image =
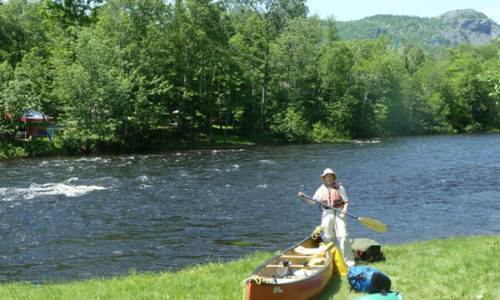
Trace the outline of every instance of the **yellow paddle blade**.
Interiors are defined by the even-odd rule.
[[[364,225],[369,228],[375,231],[380,232],[382,233],[386,231],[387,229],[386,225],[376,220],[370,218],[364,217],[358,217],[357,219]]]

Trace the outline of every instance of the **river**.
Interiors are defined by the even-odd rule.
[[[273,252],[287,247],[301,239],[319,225],[321,212],[297,197],[299,190],[312,195],[321,182],[320,175],[326,166],[334,169],[345,188],[351,204],[348,211],[354,215],[376,219],[388,226],[387,233],[378,233],[370,230],[354,219],[349,218],[350,238],[368,237],[385,244],[400,244],[431,239],[492,234],[499,235],[500,228],[500,134],[469,135],[407,137],[343,143],[256,147],[228,150],[194,150],[142,155],[40,158],[0,162],[0,282],[25,281],[35,283],[122,275],[134,270],[141,272],[175,270],[194,264],[210,261],[229,261],[259,250]]]

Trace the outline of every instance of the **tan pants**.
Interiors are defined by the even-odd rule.
[[[323,235],[327,242],[333,241],[337,238],[339,247],[344,259],[345,264],[348,268],[355,266],[354,255],[349,239],[348,233],[347,222],[343,216],[338,212],[332,209],[324,209],[322,216],[322,221]]]

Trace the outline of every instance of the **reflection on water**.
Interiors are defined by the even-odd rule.
[[[320,211],[296,197],[298,190],[312,194],[321,182],[319,176],[325,167],[333,167],[346,189],[351,203],[350,212],[359,216],[371,217],[387,224],[389,230],[384,234],[371,231],[354,219],[349,219],[350,237],[370,237],[383,243],[398,244],[417,240],[499,233],[500,223],[498,177],[500,173],[500,135],[467,135],[400,138],[363,142],[251,148],[230,150],[204,150],[173,152],[155,155],[109,156],[77,158],[50,158],[0,162],[0,281],[21,280],[35,282],[50,280],[69,280],[90,277],[124,274],[135,268],[138,272],[175,269],[212,259],[231,260],[257,250],[273,251],[287,247],[313,230],[320,221]]]

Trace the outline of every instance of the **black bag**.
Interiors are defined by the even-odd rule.
[[[368,262],[381,261],[385,261],[385,257],[381,250],[381,245],[374,240],[366,238],[357,238],[351,241],[352,248],[354,252],[355,259]]]

